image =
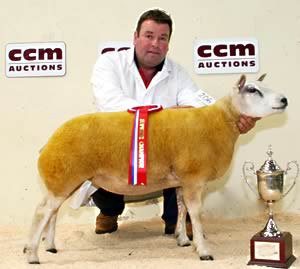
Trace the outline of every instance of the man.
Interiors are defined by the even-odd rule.
[[[129,108],[140,105],[161,104],[164,108],[177,107],[197,107],[207,105],[215,101],[203,91],[201,95],[203,98],[199,100],[199,91],[182,67],[175,63],[170,59],[166,57],[172,32],[172,21],[169,15],[164,11],[157,9],[153,9],[142,14],[138,21],[134,37],[133,47],[125,51],[106,53],[100,56],[94,68],[92,78],[93,89],[96,101],[97,111],[125,111]],[[101,212],[97,217],[95,231],[98,234],[109,233],[116,231],[118,227],[117,221],[118,217],[124,209],[124,203],[123,196],[107,192],[107,191],[100,189],[93,194],[93,199],[96,205],[100,208]],[[162,217],[165,222],[165,234],[174,234],[177,218],[177,213],[176,194],[175,189],[164,190],[164,211]],[[237,125],[242,134],[253,128],[256,120],[243,116],[242,115]],[[191,224],[187,221],[187,231],[190,238],[192,235]]]

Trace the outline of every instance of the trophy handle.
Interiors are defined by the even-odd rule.
[[[243,165],[243,168],[242,168],[244,179],[248,186],[253,192],[254,193],[258,196],[259,196],[257,192],[253,186],[251,183],[250,185],[247,174],[248,171],[252,171],[253,175],[256,175],[253,162],[249,161],[245,161]]]
[[[291,161],[287,163],[287,169],[285,171],[286,176],[289,173],[287,172],[293,169],[291,168],[290,164],[294,164],[297,170],[296,169],[296,174],[294,178],[293,177],[293,182],[291,186],[289,188],[283,195],[284,198],[292,189],[295,186],[296,182],[297,177],[298,179],[299,173],[299,163],[298,165],[297,161]]]

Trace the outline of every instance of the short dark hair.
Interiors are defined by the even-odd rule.
[[[151,10],[145,11],[140,17],[137,23],[136,32],[139,34],[141,27],[142,23],[147,20],[152,20],[160,24],[168,24],[170,31],[169,39],[171,38],[172,30],[172,20],[169,14],[168,14],[163,10],[157,9],[153,9]]]

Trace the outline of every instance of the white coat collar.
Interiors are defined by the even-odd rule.
[[[134,60],[134,46],[131,46],[129,50],[128,51],[128,63],[131,68],[135,67],[135,68],[137,67]],[[165,61],[161,72],[165,73],[167,70],[167,74],[169,74],[171,71],[171,65],[170,61],[167,56],[165,59]]]

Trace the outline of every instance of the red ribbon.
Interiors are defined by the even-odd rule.
[[[147,185],[147,144],[148,122],[148,115],[149,113],[162,110],[162,106],[158,105],[150,105],[148,106],[139,106],[128,109],[128,112],[135,113],[134,121],[132,131],[130,153],[129,173],[128,178],[128,184],[135,185]]]

